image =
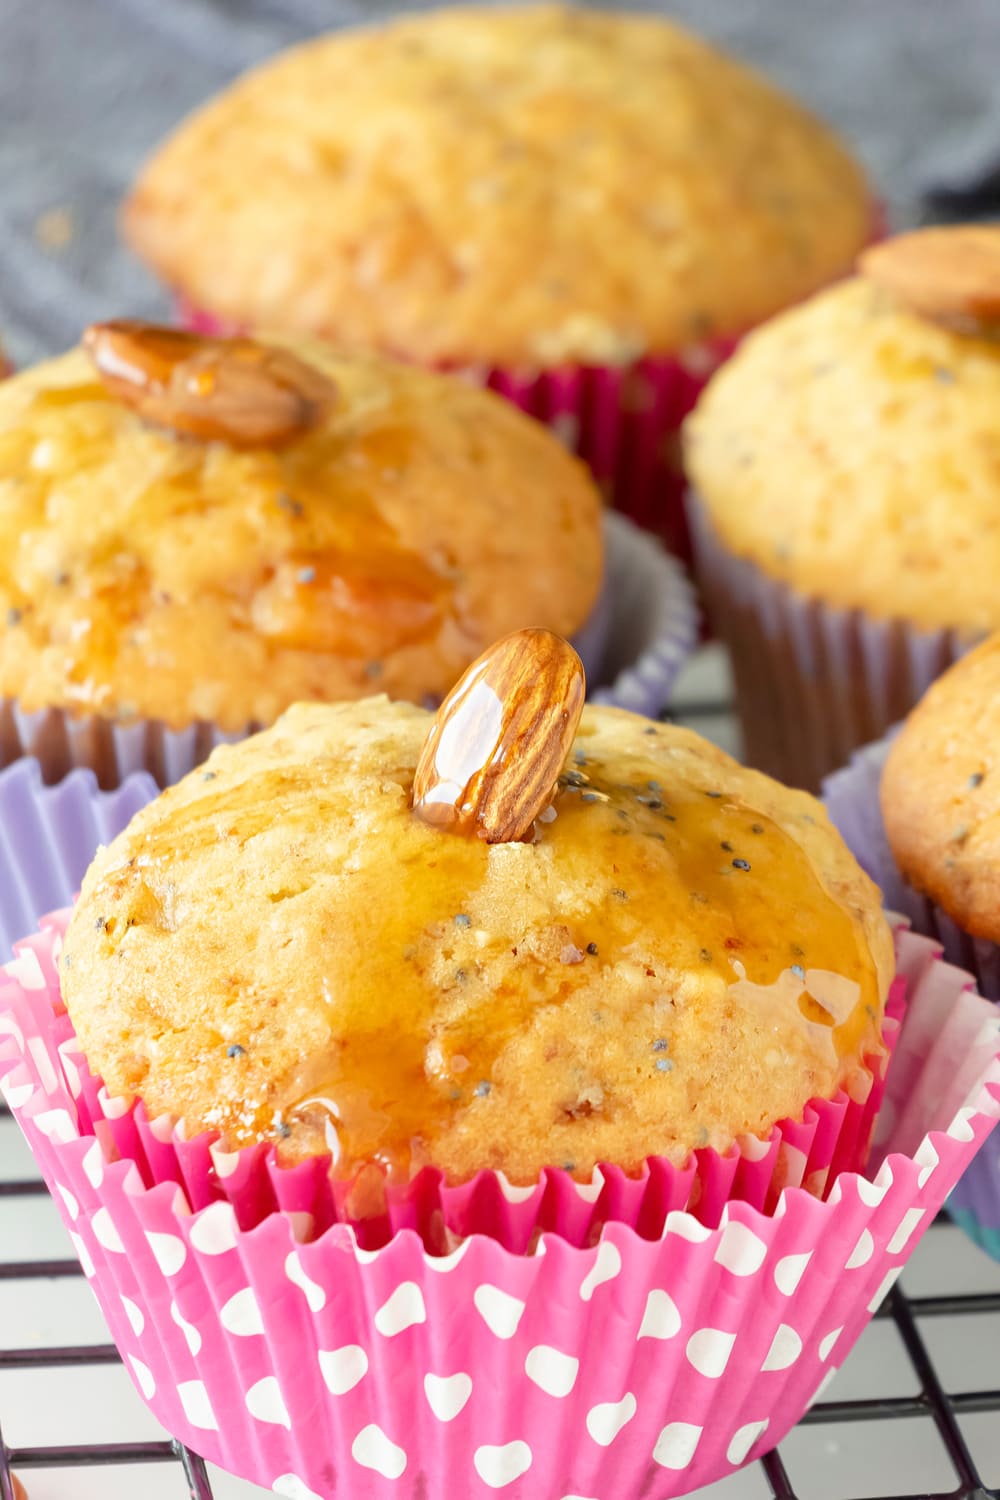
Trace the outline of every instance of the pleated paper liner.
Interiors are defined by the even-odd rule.
[[[823,777],[845,763],[853,750],[882,734],[909,711],[935,679],[975,642],[951,630],[920,630],[902,620],[878,619],[861,611],[836,608],[797,592],[748,561],[731,554],[717,537],[702,502],[689,495],[689,509],[700,581],[711,627],[730,649],[746,762],[787,783],[816,791]]]
[[[889,905],[907,915],[915,929],[939,943],[947,960],[973,973],[981,994],[1000,1002],[1000,946],[964,932],[939,906],[907,884],[893,858],[883,827],[878,787],[891,740],[884,739],[857,752],[849,765],[826,780],[822,792],[831,817],[855,856],[880,887]],[[975,1159],[955,1189],[948,1203],[949,1213],[983,1249],[1000,1261],[1000,1146],[993,1142]]]
[[[365,1249],[351,1224],[316,1222],[314,1182],[250,1166],[249,1173],[274,1185],[266,1203],[248,1207],[221,1196],[243,1165],[186,1152],[88,1082],[54,987],[59,920],[23,948],[0,992],[0,1072],[3,1088],[43,1171],[133,1379],[161,1423],[206,1458],[294,1500],[459,1494],[477,1500],[498,1491],[521,1500],[619,1494],[665,1500],[722,1477],[781,1440],[840,1365],[926,1227],[1000,1114],[1000,1024],[961,973],[937,961],[932,943],[902,931],[898,953],[909,1001],[879,1120],[878,1170],[840,1174],[824,1202],[798,1187],[786,1188],[769,1213],[737,1200],[726,1203],[715,1228],[671,1204],[665,1163],[653,1226],[649,1187],[603,1227],[595,1244],[579,1223],[591,1210],[586,1186],[552,1200],[552,1221],[539,1236],[522,1232],[529,1199],[500,1189],[489,1197],[484,1233],[471,1220],[448,1254],[434,1256],[414,1228],[399,1228],[380,1249]],[[527,1238],[527,1254],[506,1248]]]
[[[739,340],[731,337],[701,341],[675,356],[650,356],[621,367],[574,365],[547,371],[522,371],[502,367],[472,366],[445,370],[457,377],[493,390],[547,427],[585,461],[614,508],[657,536],[678,556],[690,561],[691,551],[683,500],[685,485],[680,456],[679,430],[714,371],[732,354]],[[181,298],[176,299],[180,323],[195,332],[222,336],[240,331],[235,326]]]
[[[655,717],[665,708],[680,670],[698,641],[698,614],[694,591],[678,562],[625,518],[608,514],[606,518],[607,576],[604,590],[594,612],[575,639],[586,668],[594,699]],[[102,787],[113,788],[137,771],[148,771],[160,787],[173,784],[207,757],[216,744],[235,742],[261,726],[250,724],[235,732],[224,732],[212,723],[200,722],[176,730],[155,719],[121,723],[95,715],[73,715],[54,707],[26,713],[15,700],[0,699],[0,765],[7,765],[24,756],[33,756],[40,763],[45,781],[54,782],[80,766],[94,770]]]

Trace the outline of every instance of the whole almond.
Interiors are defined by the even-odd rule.
[[[514,842],[527,838],[538,815],[548,807],[578,726],[585,696],[585,673],[578,654],[563,638],[543,629],[523,629],[500,640],[478,658],[442,702],[426,738],[416,770],[413,789],[413,810],[425,821],[450,830],[478,836],[489,843]]]
[[[279,447],[315,427],[329,411],[336,391],[331,380],[286,349],[260,343],[248,338],[213,338],[131,320],[119,320],[89,326],[82,340],[107,390],[149,422],[204,441],[218,440],[238,448]]]
[[[858,267],[863,276],[893,293],[911,312],[958,332],[970,334],[995,334],[1000,332],[1000,224],[925,228],[901,235],[870,247],[859,256]]]

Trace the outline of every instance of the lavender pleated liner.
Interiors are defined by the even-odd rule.
[[[830,815],[852,852],[882,891],[887,905],[907,916],[915,930],[938,941],[947,961],[974,974],[980,994],[1000,1003],[1000,946],[964,932],[941,908],[906,882],[895,862],[885,834],[879,798],[880,779],[891,742],[891,736],[857,751],[850,764],[827,779],[823,786],[823,797]],[[970,1165],[948,1200],[949,1213],[982,1248],[1000,1261],[1000,1146],[991,1140]]]
[[[659,543],[621,515],[606,514],[607,568],[604,588],[594,612],[575,638],[588,675],[592,700],[657,717],[667,705],[677,676],[697,642],[699,619],[695,593],[680,564]],[[237,741],[260,727],[252,724],[229,734],[204,721],[176,730],[154,719],[122,724],[94,715],[74,716],[55,708],[26,713],[15,700],[0,700],[0,764],[6,766],[26,755],[38,759],[46,780],[53,783],[76,767],[94,769],[103,788],[115,787],[136,771],[147,770],[161,787],[173,784],[207,757],[216,744]]]
[[[732,555],[718,537],[701,502],[692,494],[688,500],[697,571],[710,624],[729,649],[732,660],[737,707],[743,731],[745,761],[787,783],[817,791],[824,776],[843,765],[855,749],[881,736],[910,710],[936,678],[976,642],[952,630],[921,630],[900,619],[878,619],[859,610],[838,608],[806,596],[772,578],[751,561]]]

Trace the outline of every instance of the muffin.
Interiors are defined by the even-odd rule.
[[[149,805],[95,861],[76,912],[53,916],[0,977],[0,1081],[44,1174],[136,1386],[164,1427],[209,1460],[293,1500],[341,1492],[406,1500],[455,1490],[476,1500],[502,1489],[515,1500],[641,1491],[665,1500],[725,1476],[781,1439],[841,1363],[1000,1110],[1000,1033],[974,1044],[989,1010],[918,936],[897,933],[899,975],[877,896],[808,795],[785,791],[682,731],[583,704],[582,671],[563,641],[521,631],[476,662],[434,715],[384,699],[294,708],[255,740],[216,751],[205,769]],[[114,797],[76,779],[61,809],[77,828]],[[856,1174],[876,1123],[885,1128],[867,1179]],[[908,1023],[884,1075],[904,1008]]]
[[[604,555],[600,498],[582,466],[540,427],[485,391],[374,357],[278,339],[217,341],[129,323],[92,329],[90,345],[15,376],[0,388],[0,478],[5,543],[0,571],[0,744],[4,761],[33,752],[53,779],[75,764],[91,765],[106,784],[143,764],[162,782],[184,774],[217,740],[272,721],[296,699],[360,698],[380,689],[393,696],[438,701],[457,675],[498,633],[534,623],[572,634],[592,618],[602,582]]]
[[[866,748],[850,767],[830,779],[825,790],[831,814],[856,854],[884,890],[887,901],[910,918],[916,929],[939,941],[948,960],[973,974],[981,994],[1000,1001],[1000,921],[997,894],[1000,878],[1000,636],[993,635],[953,666],[932,686],[895,736]],[[949,1211],[983,1247],[1000,1260],[1000,1153],[991,1145],[978,1156],[949,1200]]]
[[[856,276],[781,317],[747,340],[738,357],[713,381],[687,427],[687,455],[694,483],[701,569],[710,616],[732,651],[748,758],[770,773],[809,787],[905,714],[937,674],[973,642],[1000,624],[1000,362],[1000,226],[920,230],[867,251]]]
[[[858,869],[812,799],[745,770],[688,731],[597,706],[585,709],[570,764],[543,819],[494,842],[452,834],[413,815],[414,773],[432,715],[382,698],[338,705],[296,705],[266,733],[214,753],[207,763],[140,813],[91,865],[63,949],[64,999],[87,1058],[112,1095],[142,1099],[147,1115],[179,1118],[187,1135],[217,1130],[229,1150],[267,1141],[285,1164],[331,1152],[335,1172],[350,1178],[374,1162],[403,1183],[428,1164],[459,1184],[486,1167],[528,1184],[554,1164],[587,1181],[600,1161],[636,1173],[653,1153],[681,1165],[701,1146],[723,1153],[841,1090],[862,1104],[870,1093],[893,959],[877,890]]]
[[[885,830],[895,861],[908,884],[942,909],[950,921],[973,938],[1000,945],[1000,636],[993,635],[953,667],[928,691],[893,742],[883,773],[881,795]]]
[[[583,455],[621,508],[681,546],[684,538],[676,431],[706,376],[747,328],[844,273],[873,230],[873,205],[862,172],[830,132],[762,79],[680,28],[657,18],[542,5],[499,9],[449,9],[311,40],[244,77],[182,124],[146,165],[124,209],[124,230],[133,247],[180,296],[197,326],[282,327],[468,372],[548,422]]]

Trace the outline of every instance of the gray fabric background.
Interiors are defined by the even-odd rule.
[[[16,361],[29,360],[72,344],[86,321],[118,313],[154,315],[167,309],[154,283],[116,241],[115,208],[141,159],[181,115],[242,69],[292,41],[339,24],[369,20],[420,5],[372,0],[0,0],[0,334]],[[973,180],[1000,152],[1000,0],[647,0],[630,6],[674,15],[758,65],[841,128],[864,156],[898,224],[917,217],[921,192],[929,186]]]

